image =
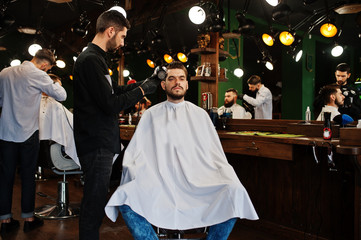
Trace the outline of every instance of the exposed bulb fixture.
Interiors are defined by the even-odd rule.
[[[19,59],[15,59],[10,62],[10,66],[16,66],[21,65],[21,61]]]
[[[267,69],[271,70],[271,72],[274,68],[273,64],[269,61],[266,61],[265,65]]]
[[[269,46],[273,46],[274,42],[274,38],[270,35],[266,33],[265,33],[262,35],[262,39],[265,44]]]
[[[186,55],[184,54],[185,53],[179,52],[177,55],[178,60],[184,63],[188,61],[188,59]]]
[[[129,77],[130,75],[130,71],[126,69],[124,69],[123,72],[123,77]]]
[[[238,67],[233,71],[235,72],[233,72],[236,77],[241,78],[243,76],[244,72],[240,67]]]
[[[334,57],[340,57],[338,56],[342,55],[343,51],[343,47],[339,45],[336,45],[331,51],[331,55]]]
[[[113,71],[109,68],[108,71],[110,76],[114,75],[113,74]]]
[[[172,55],[171,57],[169,54],[164,54],[164,56],[163,57],[165,62],[169,64],[170,63],[173,61]]]
[[[333,24],[328,22],[328,23],[323,24],[320,29],[321,34],[325,37],[329,37],[327,38],[334,37],[337,33],[337,27]]]
[[[120,12],[126,19],[127,15],[125,10],[123,10],[125,9],[119,6],[114,6],[112,7],[107,11],[109,11],[114,10]]]
[[[302,58],[303,52],[303,50],[299,50],[293,57],[295,61],[296,62],[300,62],[298,61]]]
[[[267,3],[274,7],[278,5],[280,2],[279,0],[266,0]]]
[[[203,8],[202,8],[198,6],[193,6],[189,11],[188,15],[191,22],[198,25],[203,23],[204,22],[206,18],[206,14]]]
[[[155,68],[155,64],[152,60],[148,59],[147,58],[147,63],[149,67],[154,68]]]
[[[38,44],[32,44],[28,49],[28,51],[31,56],[35,56],[36,52],[41,49],[43,48]]]
[[[64,61],[62,60],[57,60],[56,62],[56,66],[60,68],[65,68],[66,65]]]
[[[284,31],[280,33],[279,38],[282,44],[286,45],[287,46],[291,45],[294,41],[295,39],[293,35],[289,32],[288,31]]]

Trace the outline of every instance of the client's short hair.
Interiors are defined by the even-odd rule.
[[[227,92],[232,92],[236,95],[238,95],[238,91],[237,90],[233,88],[230,88],[225,91]]]
[[[167,70],[172,69],[182,69],[185,73],[186,77],[188,74],[188,72],[185,66],[179,61],[174,61],[170,63],[169,63],[167,67]]]
[[[330,84],[325,86],[320,89],[319,94],[325,105],[331,102],[330,96],[337,93],[337,89],[340,89],[340,86],[335,84]]]
[[[56,63],[56,60],[54,55],[53,52],[52,52],[48,49],[43,48],[43,49],[38,50],[35,55],[34,58],[38,60],[44,60],[48,61],[53,67]]]

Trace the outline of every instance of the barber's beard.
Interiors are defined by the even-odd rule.
[[[110,39],[108,40],[107,45],[107,51],[111,53],[113,53],[121,46],[117,46],[116,39],[115,40],[116,35],[115,35]]]
[[[224,106],[227,108],[231,107],[234,103],[232,102],[226,102],[228,103],[224,102]]]
[[[335,103],[338,107],[342,107],[344,103],[345,102],[341,102],[336,99],[335,102]]]

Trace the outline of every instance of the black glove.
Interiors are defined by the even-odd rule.
[[[141,85],[140,86],[143,90],[144,91],[144,95],[146,95],[154,93],[156,91],[159,84],[162,80],[165,80],[166,76],[166,68],[164,67],[159,66],[155,68],[154,72],[150,77],[143,81]]]
[[[242,100],[243,100],[243,96],[246,95],[242,93],[238,95],[237,94],[237,99]]]

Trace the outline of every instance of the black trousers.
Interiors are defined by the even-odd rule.
[[[36,166],[38,158],[39,148],[39,133],[37,130],[31,137],[24,142],[18,143],[0,140],[0,220],[12,217],[11,208],[12,210],[12,202],[13,188],[17,164],[19,167],[21,178],[21,208],[22,212],[21,217],[25,218],[32,217],[33,215],[35,203],[35,178]]]
[[[106,149],[99,149],[79,158],[84,175],[84,182],[83,197],[81,205],[79,224],[79,240],[99,240],[99,229],[102,223],[105,213],[104,209],[107,202],[107,197],[112,169],[112,163],[114,155],[115,154]]]

